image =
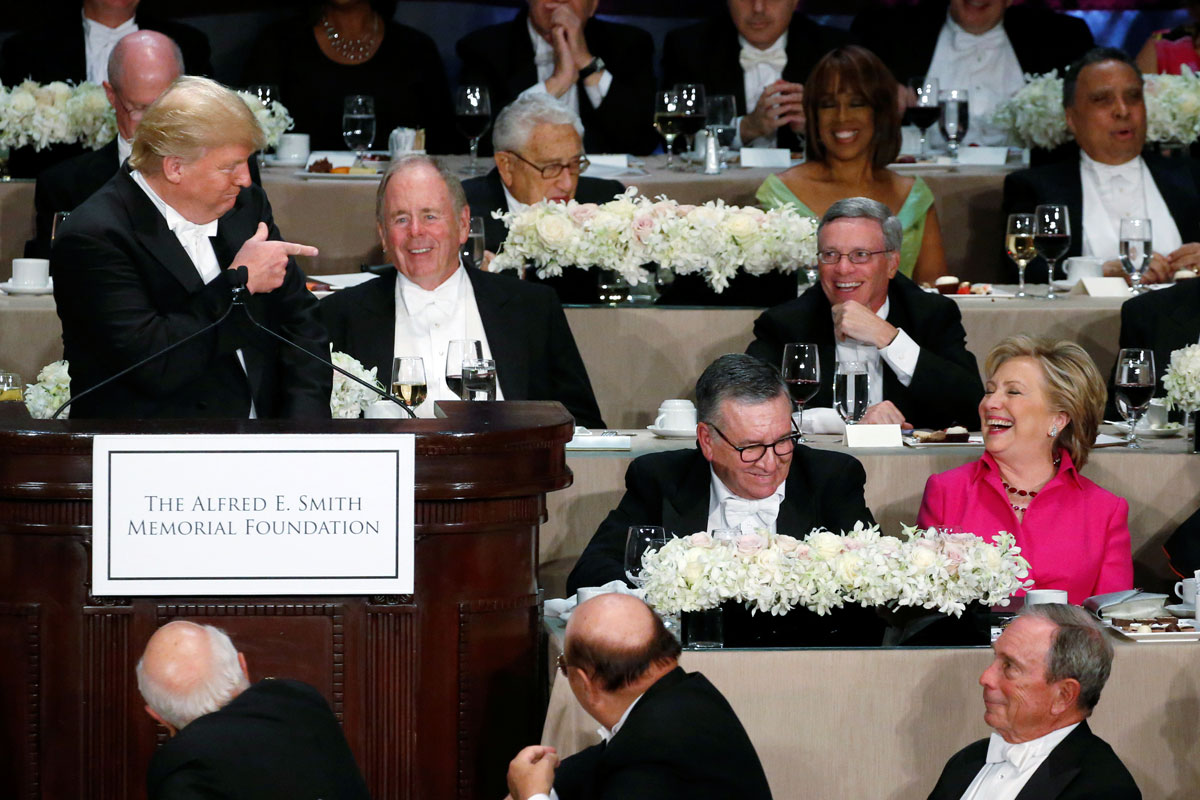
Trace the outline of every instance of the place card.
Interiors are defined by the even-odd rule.
[[[628,154],[589,154],[587,157],[591,165],[606,167],[621,168],[623,169],[629,167],[629,158]]]
[[[846,426],[845,431],[844,444],[851,448],[879,448],[902,447],[901,426],[897,424],[857,424]]]
[[[968,146],[959,148],[959,156],[958,163],[962,165],[987,166],[1005,166],[1008,156],[1008,147]]]
[[[743,147],[740,151],[740,162],[742,167],[775,168],[787,168],[791,166],[791,152],[785,148],[763,148]]]
[[[1080,279],[1072,289],[1070,293],[1095,297],[1129,298],[1130,294],[1129,287],[1123,278],[1117,277],[1085,277]]]

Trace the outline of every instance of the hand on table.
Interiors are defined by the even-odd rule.
[[[905,417],[893,403],[885,400],[878,404],[869,407],[860,421],[861,424],[900,424],[903,430],[911,430],[914,426],[906,421]]]
[[[268,239],[269,230],[265,222],[260,222],[254,235],[243,244],[233,260],[231,267],[247,266],[248,275],[247,288],[252,294],[270,292],[282,285],[285,275],[289,256],[296,255],[314,256],[319,254],[318,248],[307,245]]]
[[[899,332],[897,328],[857,301],[849,301],[833,306],[832,310],[835,336],[839,342],[850,339],[874,345],[878,349],[883,349],[891,343]]]
[[[523,748],[510,763],[507,775],[507,783],[512,800],[524,800],[538,794],[548,794],[553,785],[554,773],[559,760],[553,747],[535,745]]]
[[[754,109],[742,118],[740,126],[740,135],[743,143],[748,143],[754,139],[772,134],[782,126],[787,125],[796,133],[803,133],[805,128],[805,119],[802,102],[803,98],[803,85],[780,80],[765,88]]]
[[[1171,283],[1175,269],[1171,267],[1168,256],[1164,256],[1158,252],[1154,252],[1141,281],[1144,286],[1153,283]],[[1115,259],[1103,263],[1103,274],[1107,277],[1121,277],[1125,279],[1126,283],[1131,285],[1131,278],[1125,270],[1120,259]]]
[[[1183,244],[1182,246],[1166,256],[1169,268],[1166,279],[1160,282],[1169,282],[1175,271],[1182,269],[1189,269],[1195,272],[1200,272],[1200,243],[1191,242]]]

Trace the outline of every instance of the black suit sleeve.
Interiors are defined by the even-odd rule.
[[[753,325],[753,332],[754,338],[746,350],[746,354],[753,356],[773,365],[777,365],[781,363],[786,334],[781,328],[776,319],[770,312],[766,311],[758,316]]]
[[[835,473],[831,473],[824,489],[820,494],[824,504],[821,510],[822,523],[835,532],[852,530],[856,522],[860,521],[865,525],[874,524],[875,520],[865,501],[865,469],[857,459],[850,457],[843,459],[844,463]]]
[[[635,459],[627,469],[625,477],[626,491],[616,508],[611,511],[600,525],[568,576],[567,595],[576,593],[580,587],[602,585],[613,580],[626,580],[624,572],[624,554],[628,528],[633,525],[657,525],[662,523],[661,493],[652,475]]]
[[[922,342],[916,368],[908,387],[909,398],[906,404],[914,414],[904,413],[915,418],[914,424],[925,423],[933,427],[946,427],[956,424],[972,429],[978,417],[978,405],[984,393],[976,359],[966,346],[966,335],[958,306],[951,301],[944,305],[941,317],[934,329],[938,333]]]
[[[547,304],[548,324],[548,353],[547,378],[550,383],[548,399],[555,399],[561,402],[575,418],[575,424],[590,428],[606,428],[602,417],[584,364],[562,308],[555,299]]]
[[[588,130],[584,133],[587,139],[599,142],[603,151],[624,152],[640,155],[651,153],[657,144],[657,137],[652,128],[655,82],[653,66],[653,40],[647,32],[631,27],[622,26],[621,37],[613,43],[620,48],[620,53],[600,54],[606,61],[606,68],[612,76],[612,81],[599,107],[593,109],[587,93],[581,83],[578,89],[580,113]]]

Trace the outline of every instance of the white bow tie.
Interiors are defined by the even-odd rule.
[[[1023,743],[1011,744],[1006,741],[997,733],[991,733],[989,740],[988,751],[986,757],[986,763],[997,763],[1007,761],[1020,770],[1036,755],[1035,748],[1029,747],[1029,743]]]
[[[410,317],[426,321],[432,324],[447,321],[453,315],[455,306],[455,295],[448,291],[442,291],[443,287],[439,287],[433,291],[426,291],[414,286],[407,285],[402,288],[402,295]]]
[[[169,229],[180,239],[186,240],[195,246],[199,246],[206,239],[216,235],[218,224],[216,220],[203,224],[197,224],[184,219],[178,219]]]
[[[1120,165],[1111,165],[1095,162],[1094,166],[1098,180],[1103,187],[1110,187],[1116,182],[1119,187],[1122,180],[1127,188],[1136,186],[1141,178],[1141,162],[1136,158]]]
[[[767,527],[777,519],[782,497],[776,493],[768,497],[757,500],[749,500],[738,497],[728,497],[723,502],[726,523],[732,527],[741,527],[743,522],[755,518],[763,527]]]
[[[104,45],[114,44],[126,35],[136,30],[136,19],[130,19],[114,28],[94,22],[88,27],[90,36],[98,43]]]
[[[788,59],[786,51],[781,47],[774,47],[763,50],[750,46],[743,46],[740,51],[739,58],[739,63],[743,70],[748,72],[758,65],[766,65],[781,73],[785,67]]]
[[[977,48],[992,50],[1000,46],[1007,37],[1003,24],[999,24],[982,34],[972,34],[956,25],[952,26],[951,47],[956,51],[970,50]]]

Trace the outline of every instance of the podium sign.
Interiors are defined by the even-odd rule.
[[[344,435],[95,435],[93,442],[93,515],[92,592],[95,596],[412,594],[414,590],[414,436],[410,434]]]

